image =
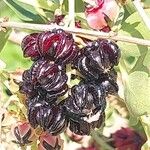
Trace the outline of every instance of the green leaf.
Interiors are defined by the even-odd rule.
[[[20,2],[17,0],[10,0],[12,1],[8,0],[4,0],[5,3],[18,15],[18,17],[24,21],[30,22],[41,23],[45,23],[45,19],[38,14],[38,13],[33,6]]]
[[[84,4],[82,0],[75,0],[75,12],[78,13],[84,12],[85,6],[84,8]],[[68,11],[68,0],[64,0],[63,4],[63,8],[67,13]]]
[[[121,62],[124,61],[126,66],[126,69],[124,65],[124,70],[128,71],[128,75],[125,79],[124,89],[126,90],[124,91],[125,97],[125,102],[129,110],[133,116],[133,117],[137,117],[142,115],[146,113],[150,114],[150,108],[149,110],[150,102],[150,81],[149,76],[150,68],[149,70],[150,55],[149,57],[150,50],[147,46],[143,46],[129,43],[118,42],[118,43],[122,50],[122,55]],[[119,32],[119,34],[136,37],[144,39],[150,39],[150,32],[147,28],[142,19],[139,15],[138,13],[134,13],[127,18],[123,24],[121,29]],[[150,9],[145,12],[149,15],[150,15]],[[125,72],[121,72],[123,77]],[[133,60],[133,61],[130,60],[134,59]],[[131,59],[126,59],[129,58]]]
[[[4,1],[0,0],[0,17],[9,16],[9,18],[14,19],[12,20],[17,20],[14,18],[16,18],[15,14],[7,5]]]
[[[31,1],[23,0],[18,0],[18,1],[31,6],[35,8],[36,10],[41,9],[43,9],[43,11],[47,10],[55,12],[54,11],[58,8],[59,8],[60,5],[59,2],[58,2],[55,0],[54,1],[50,0],[29,0]]]
[[[137,12],[128,17],[123,24],[121,30],[120,29],[119,34],[128,36],[132,37],[136,37],[144,39],[150,39],[149,29],[146,27],[142,20],[142,19]],[[149,64],[150,60],[149,58],[148,52],[150,49],[149,47],[145,46],[143,46],[135,44],[128,43],[118,42],[118,44],[120,47],[122,51],[122,58],[131,57],[131,56],[140,59],[136,62],[139,62],[133,69],[131,72],[138,70],[144,66],[147,67],[150,63]],[[150,17],[150,10],[146,10],[146,12]],[[147,60],[144,60],[145,59]]]
[[[129,13],[131,14],[135,12],[136,10],[133,4],[132,0],[128,0],[126,5],[125,6]]]
[[[125,89],[125,97],[126,101],[125,101],[128,108],[132,115],[136,117],[141,116],[145,114],[150,114],[150,82],[150,78],[149,78],[147,73],[139,71],[134,71],[136,72],[131,73],[126,80]]]
[[[54,11],[58,8],[60,7],[58,6],[60,6],[58,2],[52,1],[38,0],[37,1],[39,6],[37,6],[47,10]]]
[[[8,41],[0,54],[0,59],[5,62],[7,67],[5,68],[8,70],[16,70],[16,68],[29,68],[31,66],[31,62],[30,60],[23,57],[23,53],[20,46],[13,43],[9,41]]]
[[[122,7],[121,6],[119,13],[119,14],[116,20],[113,24],[113,28],[112,29],[113,31],[117,31],[121,28],[121,24],[123,20],[125,12],[124,8]]]
[[[144,3],[145,8],[146,7],[150,7],[150,1],[149,0],[145,0]]]
[[[0,52],[1,52],[5,45],[11,32],[11,30],[9,28],[6,32],[0,31],[0,40],[1,38],[0,43]]]

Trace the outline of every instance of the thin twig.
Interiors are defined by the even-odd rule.
[[[68,0],[69,6],[69,19],[70,25],[71,27],[75,27],[75,17],[74,19],[75,15],[75,0]]]
[[[150,19],[145,12],[142,6],[141,1],[142,0],[134,0],[133,3],[137,10],[139,14],[148,28],[150,31]]]
[[[110,39],[112,40],[125,42],[132,43],[140,45],[150,46],[150,40],[141,39],[139,38],[126,36],[122,35],[118,35],[110,33],[101,32],[89,30],[76,28],[66,27],[64,27],[56,25],[52,25],[36,24],[25,23],[13,22],[0,22],[0,27],[12,28],[27,29],[41,31],[49,31],[55,29],[62,29],[68,32],[70,32],[74,34],[77,34],[81,36],[88,36],[96,38],[106,39]]]
[[[105,150],[114,150],[114,148],[110,146],[110,145],[105,142],[107,141],[105,141],[99,136],[98,136],[96,131],[93,131],[91,134],[91,135],[100,147],[101,147]]]
[[[28,33],[22,32],[12,31],[9,37],[9,40],[14,43],[20,45],[23,39],[27,34]]]

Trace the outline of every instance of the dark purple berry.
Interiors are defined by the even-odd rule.
[[[99,83],[97,84],[101,83],[100,84],[104,89],[107,95],[108,94],[116,94],[118,92],[119,88],[116,82],[117,82],[117,73],[113,68],[109,73],[103,74],[101,75],[99,79]]]
[[[85,54],[90,60],[92,64],[93,62],[93,67],[95,64],[95,69],[97,66],[97,69],[105,73],[106,72],[112,68],[115,66],[113,65],[118,65],[120,56],[120,50],[118,46],[113,42],[109,40],[99,40],[94,42],[93,42],[91,46],[89,46],[85,47]]]
[[[112,80],[108,80],[110,79],[106,80],[105,80],[101,82],[101,85],[104,89],[107,95],[108,94],[116,94],[118,91],[118,86],[116,82]]]
[[[105,115],[103,112],[100,116],[98,111],[96,115],[95,113],[95,117],[94,115],[92,120],[92,117],[86,118],[86,121],[85,121],[82,119],[77,121],[77,120],[70,119],[69,129],[74,133],[78,135],[89,135],[94,128],[100,128],[104,123],[105,119]],[[97,118],[96,120],[94,119]]]
[[[24,71],[22,78],[23,78],[23,82],[20,83],[20,92],[27,95],[28,96],[33,97],[33,96],[38,94],[46,96],[49,100],[52,99],[56,98],[57,96],[61,96],[65,94],[67,92],[68,88],[68,87],[66,83],[68,78],[61,66],[58,65],[48,60],[42,60],[40,59],[35,62],[29,70]]]
[[[113,42],[109,40],[98,40],[91,43],[87,46],[83,48],[81,53],[82,53],[79,57],[75,62],[75,68],[77,68],[81,74],[87,78],[87,79],[91,80],[95,79],[97,80],[100,76],[100,75],[105,73],[109,73],[109,72],[113,67],[119,63],[120,54],[120,50],[117,45]]]
[[[90,59],[85,56],[78,58],[77,68],[81,74],[85,77],[87,77],[85,78],[89,80],[94,79],[98,79],[99,78],[99,74],[102,74],[102,72],[100,72],[98,73],[96,69],[95,70],[94,66],[91,65],[94,65],[90,63]]]
[[[19,89],[21,93],[28,95],[33,96],[36,94],[36,88],[35,90],[33,83],[32,85],[31,75],[31,71],[30,70],[26,70],[23,72],[22,79],[23,81],[19,83],[19,85],[20,89]]]
[[[67,126],[68,122],[66,117],[64,108],[62,108],[59,104],[58,106],[49,104],[45,101],[41,101],[39,102],[35,102],[31,104],[28,110],[28,118],[30,123],[33,128],[37,128],[35,127],[39,126],[43,128],[43,130],[47,131],[52,134],[55,135],[59,134],[65,130]]]
[[[121,54],[120,50],[118,46],[115,42],[108,40],[100,40],[100,44],[102,49],[102,52],[105,54],[103,56],[107,58],[108,57],[110,64],[111,67],[115,66],[113,65],[118,65]]]
[[[83,128],[81,127],[80,126],[80,122],[82,126],[83,124],[88,127],[86,128],[85,126],[85,131],[79,132],[81,133],[75,133],[78,134],[85,135],[85,134],[89,135],[92,128],[93,130],[96,126],[98,128],[101,126],[98,124],[94,126],[93,127],[93,123],[96,124],[95,122],[98,122],[102,113],[104,112],[106,106],[105,93],[102,87],[92,83],[86,84],[82,84],[81,82],[81,84],[74,86],[71,90],[71,94],[65,104],[70,121],[70,130],[73,132],[72,126],[74,126],[74,124],[78,124],[79,128]]]
[[[44,90],[47,92],[47,95],[49,98],[54,97],[61,96],[65,94],[68,88],[67,83],[66,85],[67,79],[68,79],[66,74],[65,73],[63,69],[62,71],[62,67],[56,64],[55,63],[48,60],[38,60],[32,65],[31,70],[31,84],[35,84],[33,85],[37,88],[40,88]],[[43,92],[42,90],[40,91]]]

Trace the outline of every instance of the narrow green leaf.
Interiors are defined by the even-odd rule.
[[[38,14],[38,13],[33,6],[20,2],[17,0],[10,0],[12,1],[8,0],[4,0],[5,3],[19,16],[19,18],[23,20],[24,21],[31,22],[40,23],[44,23],[45,21],[45,19]]]
[[[41,8],[39,9],[54,11],[58,8],[59,8],[60,4],[55,0],[54,1],[50,0],[29,0],[31,1],[23,0],[18,0],[18,1],[31,6],[37,9]]]
[[[84,4],[82,0],[75,0],[75,12],[78,13],[84,12],[85,6],[84,8]],[[64,0],[63,4],[63,8],[67,13],[68,11],[68,0]]]
[[[40,7],[47,10],[54,11],[58,8],[59,8],[60,4],[59,6],[59,2],[55,1],[52,1],[48,0],[50,1],[41,0],[37,0],[38,6],[39,7]]]
[[[125,6],[129,13],[131,14],[135,12],[136,12],[136,10],[133,4],[132,0],[128,0],[126,5]]]
[[[119,14],[115,22],[114,22],[112,30],[114,31],[117,30],[117,31],[121,28],[121,24],[124,17],[125,12],[123,7],[121,7],[120,10]]]

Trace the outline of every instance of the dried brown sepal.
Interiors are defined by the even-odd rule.
[[[0,31],[6,32],[6,27],[3,27],[2,24],[4,22],[8,22],[9,20],[9,18],[7,17],[2,17],[4,18],[0,18]]]
[[[110,104],[110,106],[111,106],[116,109],[121,116],[125,118],[128,117],[129,113],[129,112],[125,104],[121,98],[119,96],[115,95],[108,95],[107,99]]]

